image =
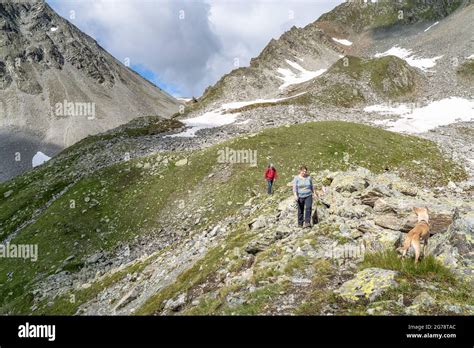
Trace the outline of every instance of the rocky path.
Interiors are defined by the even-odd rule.
[[[240,212],[209,228],[193,230],[165,248],[155,252],[150,249],[137,257],[135,248],[127,251],[136,256],[123,263],[123,252],[102,261],[114,265],[99,275],[82,281],[78,279],[55,290],[43,289],[43,295],[48,297],[91,287],[136,264],[144,264],[143,268],[118,279],[80,306],[76,314],[133,314],[151,299],[161,295],[161,306],[155,305],[155,314],[190,313],[209,301],[222,301],[214,311],[223,314],[242,314],[256,311],[260,314],[304,314],[306,309],[324,315],[343,314],[347,309],[344,305],[330,299],[335,296],[346,301],[366,304],[363,310],[368,314],[420,314],[436,305],[438,312],[448,314],[473,313],[474,307],[434,294],[449,293],[448,286],[439,281],[420,280],[417,284],[419,290],[410,297],[387,303],[377,301],[388,289],[396,289],[399,285],[399,273],[378,267],[360,270],[359,266],[366,252],[393,250],[402,243],[405,234],[417,222],[412,210],[413,206],[425,206],[429,208],[433,235],[430,240],[429,252],[462,278],[472,282],[474,264],[472,238],[474,223],[474,202],[467,198],[459,198],[453,190],[436,194],[426,189],[419,189],[389,173],[375,175],[364,169],[348,172],[323,172],[317,174],[317,180],[330,183],[322,200],[327,206],[318,205],[319,224],[310,229],[301,229],[295,226],[296,209],[292,198],[283,187],[273,196],[260,195],[244,204]],[[210,263],[209,251],[221,247],[223,255],[214,260],[216,270],[196,283],[190,278],[183,279],[178,276],[198,265]],[[242,222],[249,227],[244,234],[248,240],[242,246],[231,247],[226,240]],[[179,221],[173,221],[171,229],[182,230]],[[265,305],[261,305],[262,297],[268,300]],[[104,268],[99,261],[96,268]],[[374,283],[369,289],[366,283]],[[173,289],[163,293],[171,285]]]

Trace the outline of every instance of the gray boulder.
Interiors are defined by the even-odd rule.
[[[330,186],[333,189],[338,192],[350,192],[361,191],[365,189],[369,185],[366,179],[360,176],[353,172],[348,172],[346,173],[338,173],[334,178]]]
[[[186,304],[186,300],[187,298],[186,293],[183,293],[179,295],[174,299],[169,299],[166,303],[164,309],[165,310],[178,311]]]

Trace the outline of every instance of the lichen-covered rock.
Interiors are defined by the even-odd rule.
[[[345,300],[351,302],[356,302],[363,299],[369,300],[371,302],[373,301],[388,289],[391,288],[396,287],[398,284],[394,277],[399,273],[395,271],[377,268],[367,268],[360,272],[358,272],[354,278],[346,282],[338,289],[333,291]]]
[[[459,288],[443,279],[418,278],[411,293],[402,290],[406,288],[392,289],[399,284],[411,284],[411,277],[389,270],[390,259],[379,258],[378,268],[370,268],[357,273],[362,262],[368,253],[386,251],[393,252],[403,239],[402,230],[407,228],[407,221],[417,218],[411,209],[414,203],[426,203],[436,207],[460,207],[452,227],[429,241],[431,245],[452,261],[458,270],[469,271],[466,259],[472,248],[472,217],[468,199],[460,203],[452,197],[440,195],[436,197],[421,189],[415,198],[402,194],[387,183],[378,181],[378,176],[361,174],[371,185],[359,192],[337,191],[330,185],[323,196],[326,205],[313,204],[324,213],[318,214],[322,222],[310,228],[298,229],[294,198],[287,188],[277,189],[274,195],[256,194],[250,200],[234,200],[235,206],[242,205],[241,210],[219,222],[210,224],[205,220],[206,208],[186,209],[184,199],[181,211],[195,211],[187,220],[183,214],[171,222],[178,231],[190,225],[191,232],[169,240],[174,246],[156,253],[144,270],[134,271],[132,278],[126,276],[97,298],[89,300],[78,309],[77,314],[127,314],[140,313],[151,297],[165,289],[164,296],[154,306],[153,314],[204,314],[249,313],[249,303],[251,312],[258,315],[277,314],[289,315],[300,314],[341,315],[352,309],[371,315],[473,314],[469,289]],[[49,280],[41,290],[41,297],[34,294],[37,303],[51,295],[51,285],[62,284],[55,292],[67,293],[66,281],[72,277],[64,272]],[[315,290],[316,296],[336,294],[341,301],[328,300],[321,309],[306,301]],[[362,196],[370,190],[383,192],[382,197],[378,197],[377,212],[371,205],[362,203]],[[110,257],[96,254],[85,264],[92,270],[102,269]],[[192,284],[183,295],[181,282],[190,280]],[[265,306],[252,307],[256,298],[264,298]],[[126,293],[137,284],[143,286],[142,291]],[[127,263],[113,261],[113,269],[132,261],[127,257]],[[87,288],[97,285],[94,280],[87,276]],[[179,285],[170,293],[166,293],[172,284]],[[194,226],[198,214],[201,218],[199,227]],[[170,158],[171,164],[183,156]],[[132,246],[128,252],[137,252]],[[352,170],[351,175],[360,175]],[[348,281],[341,285],[341,279]]]

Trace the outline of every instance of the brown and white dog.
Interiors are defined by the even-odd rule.
[[[410,246],[413,246],[415,253],[415,263],[417,263],[419,259],[420,255],[420,248],[421,250],[420,240],[424,240],[423,251],[424,257],[430,235],[429,229],[430,229],[428,212],[428,208],[416,208],[416,207],[412,209],[418,215],[418,221],[414,227],[414,228],[409,231],[405,240],[402,247],[398,248],[397,250],[402,253],[403,258],[405,256]]]

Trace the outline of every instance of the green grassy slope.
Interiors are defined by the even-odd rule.
[[[11,242],[17,244],[38,244],[39,258],[37,262],[13,259],[0,259],[0,313],[30,313],[32,291],[36,282],[60,270],[76,271],[82,267],[86,257],[100,250],[113,250],[121,241],[130,241],[137,235],[151,233],[168,223],[159,217],[160,213],[180,200],[193,199],[196,207],[212,204],[214,209],[206,212],[197,228],[203,228],[237,211],[242,203],[263,189],[263,170],[270,160],[278,167],[281,183],[291,180],[300,164],[304,163],[313,171],[327,169],[342,170],[354,165],[366,167],[374,172],[382,172],[387,168],[422,186],[440,185],[463,179],[466,175],[460,166],[443,158],[435,144],[415,137],[402,135],[363,125],[344,122],[316,122],[265,130],[254,136],[243,136],[203,150],[186,153],[165,154],[170,160],[166,163],[154,156],[119,163],[82,178],[40,214],[37,219],[23,229]],[[3,238],[17,228],[30,214],[69,182],[52,174],[65,163],[56,162],[28,173],[10,182],[0,185],[0,207]],[[257,150],[258,166],[252,167],[244,163],[228,166],[217,163],[218,150],[226,148]],[[223,170],[229,171],[225,179],[209,182],[208,175]],[[186,156],[188,165],[176,166],[176,161]],[[3,193],[14,190],[6,199]],[[192,196],[198,191],[205,193],[197,196]],[[8,272],[13,272],[12,278],[8,279]],[[64,261],[70,256],[74,256],[73,260]]]

